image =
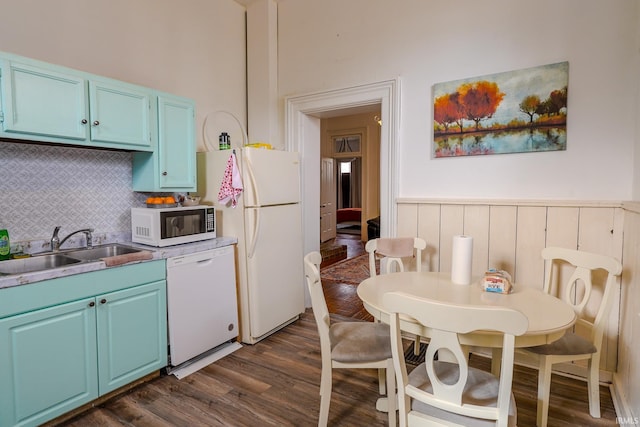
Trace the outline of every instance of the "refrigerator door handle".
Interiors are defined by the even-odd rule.
[[[256,246],[259,232],[260,224],[260,209],[252,209],[254,212],[253,231],[250,242],[248,254],[247,253],[248,258],[253,258],[255,251]]]
[[[244,155],[246,165],[246,169],[251,185],[253,196],[253,201],[249,203],[251,203],[255,206],[259,205],[258,189],[254,173],[252,167],[249,154],[245,153],[245,157]]]

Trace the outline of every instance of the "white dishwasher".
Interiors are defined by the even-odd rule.
[[[234,246],[224,247],[167,259],[167,291],[169,350],[170,365],[177,366],[238,337],[238,320],[237,297],[234,261]]]

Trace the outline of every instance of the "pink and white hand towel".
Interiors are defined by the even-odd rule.
[[[236,207],[238,198],[243,190],[243,186],[241,176],[237,164],[235,153],[232,153],[228,160],[223,179],[218,196],[218,201],[226,206],[230,201],[232,207]]]

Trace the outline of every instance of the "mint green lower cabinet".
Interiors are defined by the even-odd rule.
[[[166,295],[165,282],[159,282],[96,297],[97,306],[99,378],[99,386],[100,394],[105,394],[129,383],[145,375],[165,367],[167,363]]]
[[[114,390],[165,367],[167,363],[166,270],[164,260],[157,260],[59,278],[0,290],[0,427],[17,426],[38,426]]]
[[[0,396],[0,426],[37,425],[71,410],[98,397],[96,330],[95,302],[93,297],[0,320]]]

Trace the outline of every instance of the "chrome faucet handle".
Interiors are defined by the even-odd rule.
[[[53,251],[57,251],[59,249],[60,241],[58,235],[59,232],[61,228],[61,226],[55,226],[50,242],[51,248]]]
[[[86,242],[87,248],[93,247],[92,246],[92,233],[94,230],[93,228],[89,228],[86,232],[85,230]]]

